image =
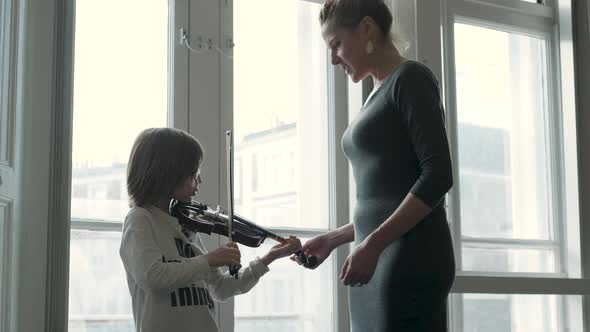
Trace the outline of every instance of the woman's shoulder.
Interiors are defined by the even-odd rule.
[[[399,65],[396,71],[397,80],[420,79],[425,79],[432,80],[436,82],[436,79],[429,67],[422,63],[417,61],[411,60],[407,60]]]
[[[399,65],[396,71],[395,76],[391,83],[390,91],[392,91],[394,98],[402,96],[427,93],[438,94],[439,86],[438,81],[433,73],[425,64],[412,60],[408,60]]]

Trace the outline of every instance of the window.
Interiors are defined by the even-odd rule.
[[[312,272],[296,266],[289,259],[277,261],[273,263],[271,272],[264,276],[253,290],[248,293],[235,297],[235,331],[245,332],[254,331],[290,331],[294,332],[309,331],[332,331],[332,309],[329,300],[332,296],[332,280],[329,276],[332,271],[331,259],[325,261],[322,265]],[[242,261],[248,262],[261,253],[266,252],[274,244],[270,240],[259,248],[242,248]]]
[[[69,331],[134,331],[133,320],[131,310],[131,302],[123,268],[120,262],[118,253],[121,239],[121,232],[105,232],[74,230],[71,232],[70,277],[69,318]]]
[[[565,331],[583,331],[581,320],[573,320],[565,316],[566,303],[581,302],[581,296],[530,295],[482,294],[464,294],[461,299],[464,306],[463,331],[493,332],[500,331],[538,331],[542,332]]]
[[[234,176],[235,180],[234,181],[235,185],[234,194],[234,198],[236,206],[240,204],[243,188],[243,173],[242,158],[237,158],[235,161],[234,172]]]
[[[236,156],[252,156],[251,174],[244,168],[243,177],[252,179],[252,188],[243,188],[241,204],[236,212],[286,236],[281,229],[286,227],[292,233],[310,236],[326,231],[331,227],[329,220],[328,134],[328,71],[326,51],[318,23],[319,4],[305,1],[241,0],[233,3],[233,38],[236,44],[233,50],[233,108]],[[304,270],[287,259],[273,263],[272,272],[265,276],[253,290],[235,298],[235,331],[329,331],[333,329],[332,301],[334,289],[332,261],[327,261],[315,271]],[[261,68],[275,68],[281,72],[280,84],[267,84],[267,78],[259,75]],[[243,262],[267,251],[273,243],[265,243],[264,248],[243,249]],[[262,20],[251,20],[261,12],[273,12]]]
[[[334,157],[345,112],[332,109],[347,102],[335,92],[347,84],[329,65],[317,18],[320,5],[317,1],[236,0],[214,3],[194,1],[184,5],[157,0],[77,1],[75,69],[70,298],[70,331],[131,331],[133,327],[129,296],[118,252],[121,224],[128,209],[124,174],[131,144],[138,132],[147,127],[173,125],[195,134],[207,148],[202,189],[204,203],[224,202],[223,141],[218,129],[234,126],[236,212],[281,235],[296,234],[304,240],[347,222],[348,204],[335,208],[349,193],[345,161]],[[448,208],[456,245],[459,275],[451,301],[451,331],[581,331],[581,294],[561,294],[558,286],[524,296],[527,278],[545,280],[539,289],[580,275],[570,264],[579,258],[579,248],[569,249],[565,231],[573,232],[564,210],[563,145],[559,129],[564,123],[559,109],[554,24],[555,0],[541,4],[531,0],[456,0],[445,2],[445,13],[424,10],[425,6],[441,7],[437,2],[419,1],[403,5],[421,15],[435,15],[434,19],[420,19],[414,27],[421,46],[414,48],[419,60],[437,58],[427,54],[436,44],[447,53],[437,65],[444,68],[444,86],[456,178]],[[287,260],[278,261],[253,290],[220,307],[220,322],[233,322],[222,330],[334,331],[344,329],[346,294],[336,286],[335,277],[344,258],[337,253],[316,270],[306,271]],[[260,248],[241,247],[244,263],[264,253],[274,242],[269,240]],[[177,43],[178,27],[190,27],[188,39],[196,53]],[[280,85],[261,72],[280,73]],[[444,17],[442,46],[438,17]],[[210,237],[212,248],[224,241]],[[488,279],[495,287],[493,291],[486,290]],[[432,27],[432,39],[422,34]],[[261,12],[273,13],[258,21]],[[436,70],[437,62],[428,62]]]
[[[258,190],[258,176],[259,172],[258,167],[258,162],[256,152],[251,155],[252,166],[251,167],[251,173],[250,175],[252,180],[251,181],[251,191],[253,192],[257,192]],[[239,151],[239,149],[237,153],[241,153]]]
[[[450,141],[455,167],[455,184],[450,196],[448,211],[454,237],[458,272],[450,302],[452,331],[581,331],[581,296],[583,292],[575,278],[580,276],[580,245],[567,240],[577,236],[579,221],[565,210],[567,188],[565,177],[566,160],[562,128],[569,126],[557,99],[561,92],[559,69],[560,54],[554,27],[557,2],[509,0],[498,1],[488,0],[479,1],[459,0],[448,3],[445,9],[448,14],[443,25],[445,98]],[[579,293],[570,292],[571,281]],[[534,290],[524,288],[534,283]]]
[[[204,180],[197,198],[208,203],[223,202],[224,167],[215,163],[222,161],[222,138],[216,124],[225,127],[224,116],[232,112],[234,119],[236,212],[282,235],[294,233],[304,239],[332,228],[329,216],[328,139],[328,76],[327,57],[317,20],[319,4],[310,2],[240,1],[216,4],[195,2],[185,5],[155,1],[93,2],[79,0],[76,5],[74,95],[74,132],[69,326],[71,331],[131,331],[133,327],[130,303],[124,271],[118,253],[123,219],[128,210],[125,176],[130,147],[137,134],[144,128],[171,125],[190,131],[205,145],[207,152],[203,168]],[[328,331],[333,329],[332,303],[335,291],[331,276],[335,274],[330,260],[311,273],[286,259],[273,264],[273,271],[251,292],[235,299],[235,316],[219,305],[222,323],[235,317],[235,331],[247,331],[264,327],[297,331]],[[261,66],[287,67],[288,84],[262,91],[256,69]],[[261,39],[260,32],[268,33],[267,25],[249,18],[263,9],[273,9],[274,25],[282,28]],[[216,29],[225,29],[226,22],[233,27],[229,34],[236,44],[232,51],[225,42],[215,43]],[[264,253],[273,243],[269,239],[263,248],[242,248],[244,262]],[[193,22],[186,31],[191,51],[176,40],[180,28],[187,28],[188,21]],[[206,237],[205,244],[211,249],[225,241],[220,237]],[[292,51],[290,57],[260,56],[273,53],[278,48]],[[133,26],[133,39],[120,31],[127,31]],[[108,26],[99,18],[110,17]],[[211,48],[202,46],[210,38]],[[234,107],[224,108],[228,99]],[[143,15],[134,15],[140,6]]]
[[[486,270],[502,272],[558,272],[557,260],[559,254],[555,236],[553,211],[557,198],[551,195],[552,161],[548,156],[552,154],[547,122],[549,115],[547,46],[543,35],[535,37],[516,32],[507,32],[464,23],[455,23],[455,56],[457,103],[458,141],[463,257],[492,255],[502,257],[511,264],[494,267],[487,266]],[[463,270],[469,270],[477,267],[463,264]],[[496,249],[492,244],[498,239]],[[543,240],[546,246],[538,246]],[[480,245],[485,238],[485,245]]]
[[[134,331],[130,298],[125,275],[119,256],[122,223],[128,210],[128,199],[126,191],[126,168],[131,146],[135,138],[143,128],[167,126],[168,113],[168,46],[169,22],[167,1],[154,0],[113,0],[99,1],[77,0],[76,4],[75,37],[73,159],[71,212],[72,216],[70,263],[69,331]],[[136,14],[140,7],[142,15]]]

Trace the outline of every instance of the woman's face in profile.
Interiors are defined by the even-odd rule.
[[[368,75],[366,63],[367,57],[365,50],[366,44],[361,35],[359,28],[353,29],[339,27],[329,22],[322,24],[322,35],[331,55],[331,61],[333,65],[340,65],[345,72],[355,83],[363,79]]]

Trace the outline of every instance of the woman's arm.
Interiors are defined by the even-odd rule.
[[[392,97],[396,104],[409,137],[415,154],[418,160],[419,176],[399,207],[366,239],[369,245],[375,245],[377,250],[382,250],[393,241],[397,240],[421,221],[440,203],[453,184],[452,167],[448,141],[445,128],[444,113],[436,80],[428,70],[422,65],[417,64],[407,67],[396,83],[392,93]]]
[[[354,227],[352,223],[349,223],[334,230],[325,234],[327,239],[331,245],[333,249],[337,248],[341,245],[354,241]]]
[[[373,247],[379,252],[383,251],[386,247],[394,241],[400,238],[428,215],[433,209],[425,203],[419,198],[410,192],[395,211],[376,229],[367,237],[365,241],[369,246]]]

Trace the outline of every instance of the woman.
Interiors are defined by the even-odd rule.
[[[355,245],[342,268],[340,278],[349,287],[351,331],[418,331],[431,332],[446,331],[446,300],[455,275],[455,267],[452,243],[444,207],[444,196],[452,186],[452,169],[444,122],[444,113],[436,79],[426,66],[402,57],[389,36],[393,17],[382,0],[327,0],[319,14],[323,37],[331,52],[332,64],[341,66],[355,83],[371,76],[375,87],[362,109],[344,133],[342,140],[343,149],[351,164],[357,190],[353,223],[311,239],[303,247],[306,254],[316,256],[320,265],[337,246],[354,241]]]

